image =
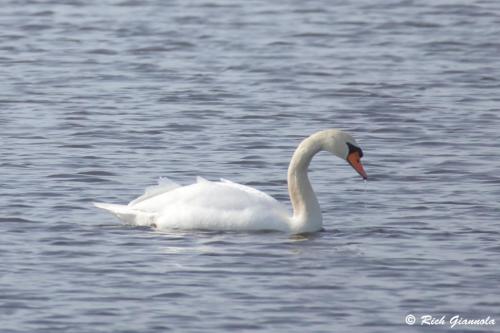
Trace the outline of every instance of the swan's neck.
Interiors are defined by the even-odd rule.
[[[322,227],[322,217],[320,207],[308,177],[308,167],[314,155],[322,150],[320,140],[313,136],[304,140],[298,147],[294,153],[288,171],[288,186],[290,198],[293,208],[292,228],[298,232],[311,232],[320,230]]]

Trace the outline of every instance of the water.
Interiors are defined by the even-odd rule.
[[[59,1],[4,0],[0,14],[0,206],[0,319],[2,332],[194,332],[206,331],[297,332],[420,332],[498,331],[500,326],[420,326],[418,320],[424,314],[475,319],[490,316],[500,322],[500,226],[500,157],[497,150],[500,139],[500,4],[496,1],[285,1]],[[252,234],[223,232],[165,232],[123,225],[90,205],[92,201],[126,203],[163,175],[186,185],[198,174],[211,179],[223,177],[258,188],[287,203],[286,170],[291,154],[300,140],[318,129],[345,128],[357,138],[365,152],[364,165],[371,179],[365,184],[345,163],[326,154],[316,157],[311,167],[311,178],[323,209],[325,232],[303,237],[292,237],[279,233]],[[418,317],[415,327],[404,323],[408,313]]]

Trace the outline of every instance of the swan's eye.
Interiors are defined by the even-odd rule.
[[[357,152],[359,156],[359,158],[363,157],[363,154],[362,149],[350,143],[346,143],[348,147],[348,156],[352,154]],[[358,161],[359,163],[359,160]]]

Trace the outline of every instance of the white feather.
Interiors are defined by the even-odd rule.
[[[138,203],[151,198],[158,195],[168,192],[180,187],[180,185],[176,183],[165,177],[159,177],[158,185],[154,186],[147,187],[143,195],[131,201],[127,206],[133,206]]]

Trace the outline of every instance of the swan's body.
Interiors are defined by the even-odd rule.
[[[247,186],[242,185],[225,180],[214,182],[198,178],[197,183],[166,190],[144,200],[124,206],[118,205],[96,204],[96,206],[109,210],[127,223],[141,225],[154,225],[158,228],[163,229],[173,228],[179,229],[240,230],[275,230],[288,231],[288,210],[276,200],[264,193]]]
[[[346,133],[338,130],[326,130],[314,134],[302,142],[293,155],[288,172],[288,186],[294,213],[290,216],[286,207],[270,196],[253,188],[228,181],[223,179],[219,182],[208,181],[199,177],[196,183],[186,186],[180,186],[168,180],[163,179],[158,186],[148,188],[142,196],[125,205],[95,203],[95,206],[109,211],[126,223],[140,225],[155,226],[160,229],[191,229],[252,231],[273,230],[297,233],[319,231],[322,227],[322,219],[320,207],[307,176],[307,170],[312,157],[321,150],[327,150],[342,158],[347,158],[357,153],[357,162],[348,160],[366,179],[366,175],[358,159],[362,154],[354,139]]]

